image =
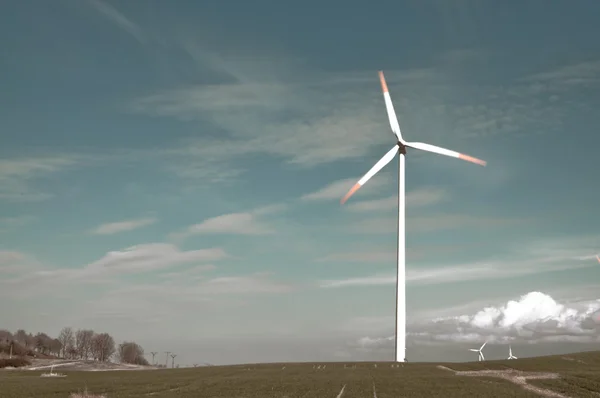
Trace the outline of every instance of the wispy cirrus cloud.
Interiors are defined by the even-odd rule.
[[[110,4],[108,2],[100,0],[86,0],[88,4],[114,24],[125,31],[142,44],[146,44],[147,40],[142,30],[139,26]]]
[[[426,207],[443,201],[449,199],[449,194],[444,190],[440,188],[424,187],[407,193],[405,198],[407,206],[414,207]],[[390,211],[391,210],[397,209],[398,203],[397,195],[392,197],[370,200],[357,201],[347,204],[346,207],[349,211],[358,212]]]
[[[317,259],[317,261],[328,262],[351,262],[374,263],[383,263],[391,261],[395,258],[396,254],[394,251],[388,250],[366,250],[364,251],[355,251],[339,253],[333,253]]]
[[[15,229],[21,227],[28,225],[32,223],[36,220],[36,217],[29,215],[21,215],[23,216],[7,217],[0,218],[0,233],[4,233]]]
[[[275,204],[257,208],[246,212],[231,213],[209,218],[200,223],[189,226],[183,231],[170,234],[171,239],[183,239],[192,235],[203,234],[223,234],[246,235],[267,235],[272,234],[276,231],[264,219],[265,216],[278,213],[282,211],[287,207],[283,204]]]
[[[315,261],[326,262],[346,262],[372,264],[375,263],[388,263],[396,261],[397,252],[393,249],[376,247],[368,247],[361,249],[357,249],[353,246],[353,250],[342,252],[334,252],[319,258]],[[472,247],[469,245],[460,245],[456,244],[440,245],[434,245],[428,244],[424,245],[411,246],[406,248],[406,254],[408,259],[421,257],[427,254],[446,254]]]
[[[444,230],[464,228],[474,228],[497,227],[513,225],[519,223],[526,222],[526,220],[520,219],[516,219],[489,217],[482,217],[460,214],[433,214],[425,216],[409,216],[406,220],[406,227],[415,233],[421,233]],[[393,233],[397,228],[397,224],[394,219],[386,218],[372,218],[359,221],[349,227],[345,227],[344,230],[352,233],[361,234],[384,234]]]
[[[587,61],[558,67],[553,70],[533,74],[523,78],[524,81],[540,83],[550,85],[546,88],[566,88],[576,86],[591,85],[589,84],[600,83],[600,60],[591,60]]]
[[[130,111],[155,117],[168,117],[195,123],[208,123],[221,132],[218,138],[192,138],[171,151],[173,160],[167,167],[182,178],[199,178],[221,182],[239,178],[247,169],[239,162],[247,155],[266,154],[289,165],[308,167],[360,158],[370,154],[374,148],[390,142],[390,135],[367,133],[371,131],[390,131],[375,71],[355,71],[333,74],[310,68],[296,61],[293,56],[274,56],[265,49],[255,49],[261,56],[230,55],[240,52],[230,48],[217,52],[192,39],[174,39],[172,44],[180,53],[182,60],[215,75],[214,83],[167,89],[134,99],[126,107]],[[474,84],[455,75],[464,75],[464,68],[474,57],[471,51],[452,52],[440,57],[433,64],[417,70],[388,70],[386,76],[404,131],[419,131],[419,139],[443,146],[447,143],[469,138],[473,147],[472,139],[499,135],[525,134],[535,126],[535,131],[554,131],[559,128],[562,115],[559,105],[552,100],[540,98],[531,90],[532,82],[517,79],[496,85]],[[472,151],[461,145],[457,150]]]
[[[198,224],[193,225],[188,228],[189,234],[229,234],[252,235],[264,235],[273,233],[275,231],[269,227],[258,219],[257,215],[249,212],[243,213],[232,213],[210,218]]]
[[[78,161],[77,156],[71,155],[50,155],[46,156],[12,158],[0,160],[0,200],[16,202],[24,201],[29,202],[48,200],[54,196],[52,193],[39,191],[34,188],[34,183],[38,180],[52,174],[66,169],[75,165]]]
[[[143,218],[141,219],[128,220],[117,222],[107,223],[100,225],[92,230],[91,233],[99,235],[109,235],[126,231],[129,231],[147,226],[154,224],[158,220],[155,218]]]
[[[21,215],[23,216],[8,217],[0,218],[0,227],[3,226],[23,226],[29,224],[37,218],[31,215]]]
[[[435,266],[420,264],[407,270],[406,275],[406,283],[418,285],[430,285],[478,280],[511,278],[548,272],[553,272],[585,268],[596,266],[593,261],[583,259],[576,253],[581,253],[581,247],[572,246],[570,252],[564,252],[560,255],[531,256],[518,258],[508,258],[504,260],[497,259],[470,263],[445,266]],[[321,281],[317,284],[323,288],[332,288],[387,285],[392,285],[396,283],[396,273],[377,273],[361,277],[352,277]],[[513,253],[523,253],[517,248],[513,248]]]
[[[226,251],[221,248],[215,248],[183,251],[174,245],[165,243],[152,243],[133,246],[122,250],[108,252],[102,258],[81,267],[71,268],[50,267],[32,259],[22,253],[14,252],[5,253],[1,261],[3,268],[12,269],[12,277],[0,281],[1,291],[8,295],[43,294],[56,288],[56,286],[68,284],[77,285],[114,283],[121,276],[129,274],[147,273],[192,264],[222,260],[229,256]]]
[[[313,201],[340,200],[349,189],[356,184],[357,178],[347,178],[340,180],[334,181],[327,185],[315,191],[301,196],[300,200],[307,201]],[[365,190],[364,194],[371,195],[378,193],[378,191],[389,183],[388,177],[386,174],[374,177],[373,179],[369,181],[369,193]]]

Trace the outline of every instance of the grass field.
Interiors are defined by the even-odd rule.
[[[0,396],[4,398],[43,397],[57,397],[66,398],[72,393],[85,390],[111,398],[140,397],[223,397],[240,398],[269,397],[338,398],[455,397],[600,397],[600,352],[592,352],[548,357],[530,358],[508,361],[492,361],[468,363],[408,363],[401,367],[391,367],[389,363],[327,363],[325,369],[314,369],[312,364],[271,364],[224,366],[140,371],[110,371],[106,372],[62,371],[68,377],[52,379],[39,377],[42,371],[5,370],[0,372]],[[535,379],[535,377],[551,377],[550,371],[556,378]],[[485,374],[477,373],[486,370]]]

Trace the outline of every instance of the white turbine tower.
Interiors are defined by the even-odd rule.
[[[468,349],[473,352],[477,352],[479,353],[478,360],[481,361],[485,360],[484,356],[482,352],[482,350],[487,343],[487,341],[479,348],[481,349]]]
[[[509,360],[514,359],[518,359],[517,357],[512,354],[512,349],[510,344],[509,346],[509,357],[507,359]]]
[[[457,158],[485,166],[486,162],[476,158],[443,148],[419,142],[408,142],[403,139],[384,76],[383,72],[379,70],[379,76],[383,92],[384,99],[391,128],[397,141],[393,148],[384,155],[349,191],[341,200],[342,205],[363,185],[380,170],[388,164],[395,156],[399,153],[398,174],[398,221],[397,236],[398,240],[397,255],[396,311],[395,356],[396,362],[405,362],[406,338],[405,261],[405,179],[404,175],[406,148],[412,148]]]

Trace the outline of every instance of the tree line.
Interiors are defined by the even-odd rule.
[[[56,339],[44,333],[31,334],[20,328],[14,334],[7,330],[0,330],[0,353],[17,356],[37,356],[41,355],[59,357],[66,359],[91,360],[106,362],[112,359],[124,363],[143,365],[150,365],[144,356],[144,350],[140,345],[132,341],[125,341],[117,346],[113,337],[107,333],[97,333],[90,329],[81,329],[75,330],[71,327],[64,327]]]

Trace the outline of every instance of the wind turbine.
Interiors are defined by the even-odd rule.
[[[478,360],[481,361],[485,360],[484,356],[482,352],[482,350],[487,343],[487,341],[479,348],[481,349],[469,349],[469,350],[474,352],[478,352],[479,354]]]
[[[512,349],[510,344],[509,346],[509,357],[507,359],[509,360],[514,359],[518,359],[517,357],[512,354]]]
[[[405,178],[404,174],[406,149],[412,148],[457,158],[485,166],[485,161],[453,151],[421,142],[408,142],[403,139],[396,114],[390,96],[383,72],[379,70],[379,76],[388,117],[392,131],[397,141],[393,148],[386,153],[348,192],[341,200],[341,204],[345,203],[350,197],[371,178],[391,161],[399,153],[398,174],[398,215],[397,238],[398,242],[397,253],[396,313],[395,354],[395,362],[404,362],[406,346],[406,309],[405,276]]]

